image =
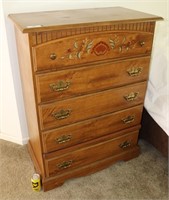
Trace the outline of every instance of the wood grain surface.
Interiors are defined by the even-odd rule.
[[[65,28],[69,29],[75,26],[88,26],[92,24],[98,25],[97,24],[97,23],[102,24],[107,24],[109,25],[113,23],[118,23],[127,21],[130,22],[151,21],[162,20],[162,18],[161,17],[149,14],[120,7],[109,7],[107,8],[100,8],[86,9],[68,10],[54,11],[38,12],[30,13],[10,14],[9,16],[18,28],[23,32],[30,32],[43,31],[57,29]]]

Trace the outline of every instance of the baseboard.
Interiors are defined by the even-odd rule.
[[[4,133],[1,133],[0,131],[0,139],[1,139],[11,142],[22,145],[24,145],[28,143],[29,138],[18,138],[10,136]]]

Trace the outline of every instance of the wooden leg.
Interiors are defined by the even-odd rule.
[[[58,187],[63,185],[64,183],[64,181],[58,182],[60,181],[54,180],[56,181],[47,182],[42,184],[43,186],[42,187],[44,192],[45,192]]]
[[[127,161],[138,156],[140,152],[139,146],[136,146],[131,149],[125,150],[121,153],[117,155],[104,159],[80,168],[75,169],[56,176],[55,177],[51,177],[44,179],[43,184],[43,190],[46,191],[53,189],[60,186],[67,180],[71,178],[75,178],[91,174],[106,168],[114,163],[118,161]]]

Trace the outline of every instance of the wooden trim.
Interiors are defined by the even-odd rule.
[[[118,132],[108,134],[104,136],[91,140],[86,142],[75,145],[64,149],[58,150],[60,151],[55,151],[48,153],[44,154],[43,156],[45,160],[52,160],[54,158],[59,157],[63,155],[69,154],[71,152],[77,151],[81,149],[91,147],[89,146],[97,145],[106,141],[111,140],[122,137],[125,135],[128,135],[133,132],[137,132],[140,128],[140,125],[135,125],[137,126],[130,127],[122,130],[116,131]]]
[[[42,173],[40,169],[40,167],[37,160],[35,156],[35,154],[32,148],[30,141],[28,141],[27,148],[29,153],[34,166],[35,170],[38,174],[42,175]]]
[[[29,35],[27,34],[22,34],[19,30],[15,28],[15,32],[16,38],[19,63],[22,85],[24,101],[25,111],[27,120],[29,135],[30,140],[32,145],[33,151],[34,152],[39,163],[40,168],[43,174],[44,170],[42,154],[42,149],[40,135],[39,131],[38,118],[35,95],[36,96],[34,88],[32,68],[31,57],[31,55],[29,43]]]
[[[36,32],[30,33],[30,37],[31,37],[33,42],[33,46],[45,43],[51,41],[61,38],[73,36],[78,35],[88,34],[93,33],[97,33],[95,32],[102,34],[110,32],[127,32],[138,32],[151,33],[149,34],[154,33],[155,24],[154,20],[153,22],[149,22],[131,23],[126,22],[126,23],[116,24],[97,26],[81,27],[77,27],[69,29],[56,30],[52,29],[51,31],[49,30],[44,31],[46,32]]]
[[[89,28],[91,26],[97,27],[98,23],[102,26],[104,25],[109,26],[113,24],[122,24],[125,22],[137,22],[135,23],[150,22],[164,19],[158,16],[145,13],[125,8],[119,7],[108,7],[106,8],[78,9],[70,10],[52,11],[42,12],[26,13],[14,14],[10,14],[9,17],[17,27],[19,29],[24,33],[36,32],[56,30],[65,29],[70,29],[74,28],[74,26],[78,27],[82,27]]]
[[[106,168],[118,161],[127,161],[136,157],[140,154],[140,150],[138,146],[136,146],[130,150],[126,151],[123,152],[119,154],[108,158],[91,164],[71,171],[70,172],[59,175],[53,178],[44,179],[42,180],[43,184],[43,190],[46,191],[53,189],[63,184],[66,180],[71,178],[75,178],[91,174]]]

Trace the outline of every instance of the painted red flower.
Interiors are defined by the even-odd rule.
[[[92,52],[93,52],[98,56],[103,55],[109,51],[110,50],[109,47],[105,42],[101,41],[100,42],[96,44],[93,48]]]
[[[67,53],[71,53],[73,51],[69,48],[67,51]]]

